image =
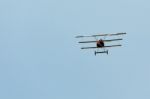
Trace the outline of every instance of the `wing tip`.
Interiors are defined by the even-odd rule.
[[[75,36],[75,38],[80,38],[84,36],[82,36]]]

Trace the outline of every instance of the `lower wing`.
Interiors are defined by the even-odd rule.
[[[110,46],[98,47],[83,47],[80,49],[90,49],[101,48],[105,48],[114,47],[118,47],[123,45],[110,45]]]

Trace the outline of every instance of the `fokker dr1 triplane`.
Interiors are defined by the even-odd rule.
[[[96,40],[82,41],[77,42],[80,43],[84,43],[82,44],[87,43],[95,43],[96,45],[97,46],[87,47],[81,47],[81,49],[97,49],[94,53],[95,55],[100,53],[104,53],[108,54],[108,49],[106,48],[115,47],[123,46],[120,44],[108,45],[105,43],[110,42],[111,42],[123,40],[122,38],[118,38],[118,36],[121,36],[126,34],[126,32],[122,32],[124,33],[118,33],[108,34],[104,34],[90,35],[85,36],[81,35],[80,36],[76,36],[76,38],[95,38]],[[115,36],[115,38],[110,39],[106,39],[106,37],[109,37],[110,35],[110,37]],[[99,51],[99,49],[102,49],[102,51]],[[101,38],[104,37],[103,39]]]

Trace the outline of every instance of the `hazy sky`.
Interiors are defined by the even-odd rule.
[[[150,11],[149,0],[73,0],[0,0],[0,99],[150,99],[150,69],[149,65],[150,59],[150,44],[149,46],[150,38]],[[80,39],[73,38],[77,35],[86,35],[102,33],[115,33],[117,32],[127,32],[127,35],[123,36],[124,40],[120,42],[124,46],[117,48],[111,48],[109,51],[110,55],[100,54],[95,57],[93,50],[80,50],[81,45],[77,43]]]

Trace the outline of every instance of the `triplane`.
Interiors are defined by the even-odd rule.
[[[108,54],[108,49],[105,48],[116,47],[123,46],[120,44],[106,45],[106,42],[110,42],[124,40],[121,38],[119,38],[118,37],[119,36],[127,34],[124,32],[123,33],[119,33],[109,34],[100,34],[96,35],[84,36],[76,36],[76,38],[93,38],[97,39],[93,41],[94,40],[86,41],[80,41],[77,43],[95,43],[96,45],[97,46],[89,47],[81,47],[81,49],[97,49],[94,53],[95,55],[100,53],[104,53]],[[109,37],[114,36],[118,38],[111,39],[104,39],[107,37],[109,36],[111,36]],[[99,49],[102,49],[102,51],[99,51]],[[105,37],[103,39],[100,37]]]

